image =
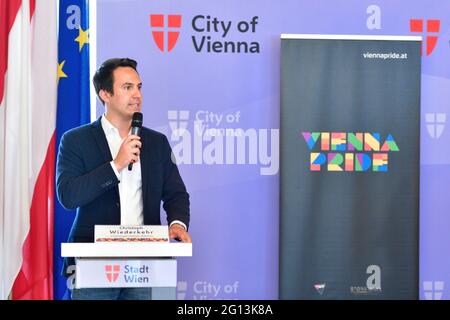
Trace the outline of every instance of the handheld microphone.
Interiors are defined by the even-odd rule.
[[[134,135],[140,136],[141,127],[142,127],[143,116],[141,112],[135,112],[133,115],[131,126],[131,134]],[[128,170],[131,171],[132,169],[133,163],[130,163],[128,166]]]

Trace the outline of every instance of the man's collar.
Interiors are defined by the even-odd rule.
[[[105,114],[103,114],[101,118],[101,124],[103,129],[105,133],[106,134],[112,131],[117,132],[118,134],[119,130],[117,128],[112,125],[110,121],[106,118]]]
[[[104,113],[101,118],[101,124],[105,134],[107,134],[111,132],[116,132],[114,133],[120,134],[119,131],[119,129],[114,126],[106,117]],[[131,134],[131,127],[130,129],[128,134]]]

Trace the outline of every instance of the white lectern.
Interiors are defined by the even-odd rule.
[[[152,287],[152,299],[176,299],[177,273],[177,264],[176,257],[192,257],[192,243],[130,242],[98,242],[96,243],[63,243],[61,249],[61,257],[74,257],[76,264],[76,273],[75,288],[100,288],[123,287]]]

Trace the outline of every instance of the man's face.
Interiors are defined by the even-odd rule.
[[[142,97],[141,90],[142,82],[137,72],[132,67],[118,67],[113,72],[113,89],[114,95],[108,92],[104,92],[106,97],[102,97],[107,106],[107,113],[114,117],[118,117],[124,120],[131,120],[134,112],[141,112]]]

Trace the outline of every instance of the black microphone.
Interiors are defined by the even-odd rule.
[[[142,127],[143,116],[141,112],[135,112],[133,115],[131,126],[131,134],[134,135],[140,136],[141,127]],[[128,166],[128,170],[131,171],[132,169],[133,163],[130,163]]]

